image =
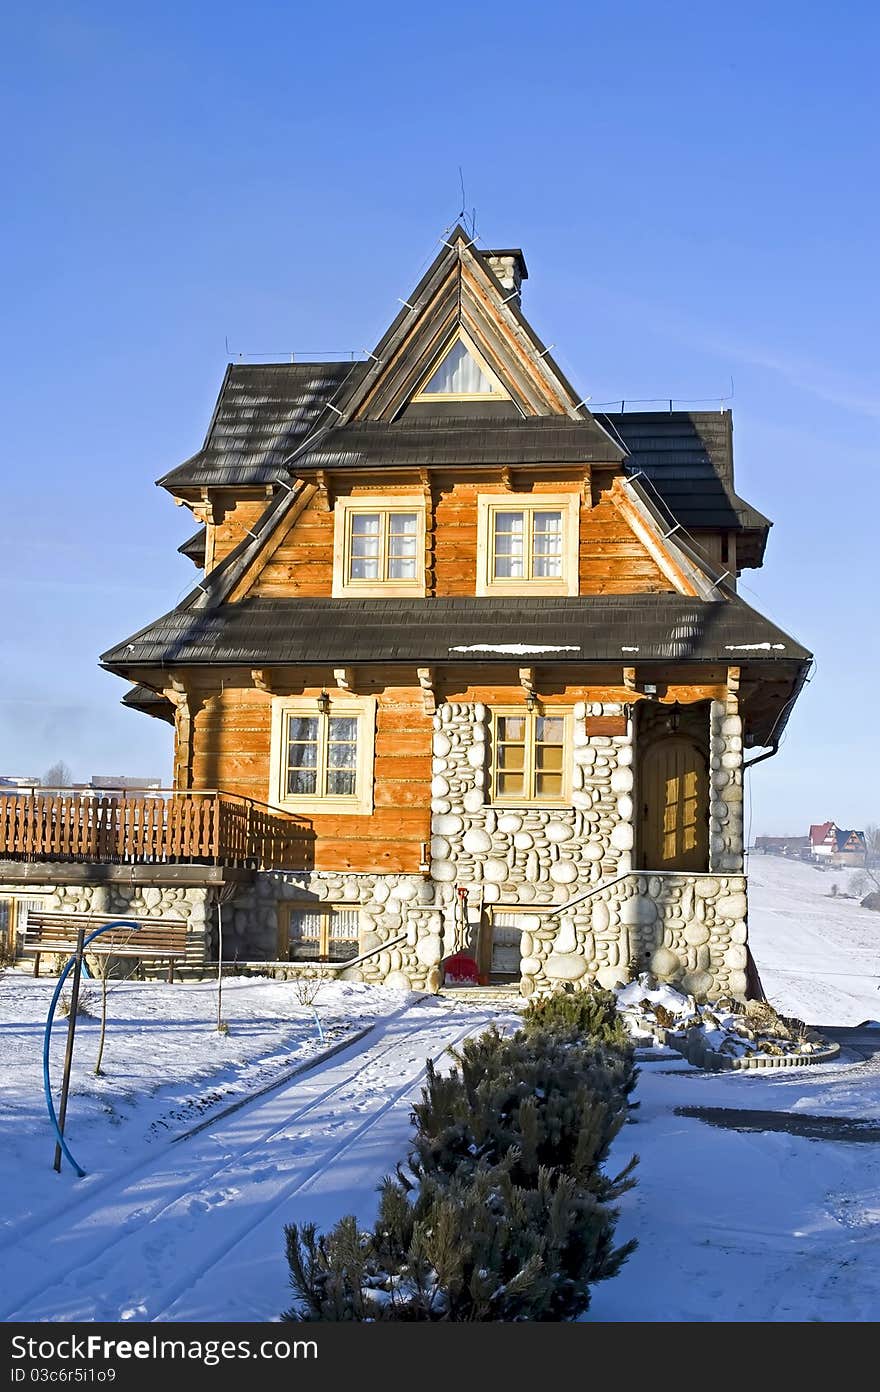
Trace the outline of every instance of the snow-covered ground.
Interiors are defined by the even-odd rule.
[[[72,1148],[89,1173],[85,1180],[51,1171],[53,1145],[39,1085],[42,1024],[52,985],[9,971],[0,978],[0,1020],[4,1065],[0,1081],[0,1181],[9,1197],[0,1226],[0,1318],[7,1320],[272,1320],[288,1303],[283,1223],[311,1219],[324,1228],[348,1211],[368,1222],[375,1210],[377,1183],[406,1152],[410,1102],[417,1097],[427,1061],[505,1009],[480,1002],[433,1000],[357,986],[326,986],[318,1005],[329,1042],[353,1041],[333,1056],[228,1115],[225,1108],[303,1064],[319,1047],[312,1017],[297,1004],[289,984],[254,980],[227,981],[223,1012],[230,1034],[216,1034],[216,990],[209,984],[113,986],[104,1078],[93,1078],[96,1022],[81,1020],[68,1132]],[[674,1055],[643,1065],[633,1119],[617,1140],[613,1162],[641,1156],[637,1187],[621,1201],[620,1239],[636,1236],[641,1244],[618,1277],[595,1288],[590,1321],[874,1320],[880,1306],[880,1143],[880,1034],[880,1029],[862,1033],[863,1058],[846,1052],[835,1063],[765,1074],[704,1074]],[[830,877],[776,858],[752,857],[752,946],[768,994],[778,1008],[820,1025],[851,1024],[880,1016],[880,916],[828,895]],[[860,1139],[813,1139],[760,1127],[762,1111],[792,1126],[814,1117],[875,1123]],[[696,1107],[741,1110],[749,1130],[733,1130],[676,1111]],[[52,1075],[59,1078],[64,1027],[59,1024]],[[375,1028],[357,1043],[354,1034],[368,1024]]]
[[[844,892],[853,877],[852,872],[820,871],[805,863],[754,853],[749,856],[750,944],[766,994],[777,1009],[816,1025],[850,1025],[880,1017],[880,913],[861,908],[857,900],[830,896],[832,883]]]

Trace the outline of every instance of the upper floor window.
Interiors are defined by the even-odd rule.
[[[320,698],[298,697],[274,699],[272,712],[270,802],[293,812],[368,813],[372,810],[372,768],[374,741],[375,701],[371,698],[329,696],[324,692]]]
[[[481,495],[478,500],[478,557],[477,594],[519,593],[578,594],[578,495],[572,493],[561,495],[527,495],[505,494]]]
[[[557,805],[567,802],[569,794],[568,768],[570,747],[569,729],[570,719],[568,712],[539,713],[520,710],[496,711],[493,716],[492,769],[493,801],[513,803],[546,803]]]
[[[425,510],[421,499],[345,498],[336,502],[333,596],[422,596],[425,592]]]
[[[466,335],[461,333],[431,369],[411,400],[433,402],[448,400],[489,400],[500,401],[509,399],[508,394],[489,365]]]

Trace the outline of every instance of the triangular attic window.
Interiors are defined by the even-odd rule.
[[[507,395],[499,384],[461,338],[458,338],[413,399],[417,401],[426,398],[452,398],[463,399],[486,398],[503,399]]]

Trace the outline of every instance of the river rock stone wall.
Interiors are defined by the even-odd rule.
[[[732,694],[726,702],[712,701],[710,712],[710,866],[713,871],[741,872],[743,868],[744,845],[743,834],[743,757],[742,724],[736,696]]]
[[[483,903],[500,905],[563,903],[582,889],[631,869],[633,842],[633,755],[631,722],[627,722],[627,734],[591,737],[586,731],[586,718],[592,715],[622,715],[621,704],[580,704],[575,705],[571,776],[571,806],[547,809],[488,806],[487,784],[489,776],[489,713],[482,703],[446,703],[434,718],[433,753],[431,875],[436,883],[480,887]]]
[[[745,996],[747,955],[746,880],[743,875],[693,875],[675,872],[653,874],[633,872],[620,884],[602,888],[590,900],[552,917],[532,912],[522,915],[522,995],[547,994],[563,983],[596,981],[607,988],[623,983],[644,969],[698,997]]]
[[[279,930],[285,920],[289,904],[318,907],[324,903],[358,908],[360,923],[360,953],[374,953],[360,965],[340,971],[341,979],[383,984],[398,989],[436,990],[440,983],[439,963],[451,949],[453,887],[435,886],[421,875],[314,872],[266,872],[258,874],[253,885],[224,908],[224,959],[277,961],[279,953]],[[297,973],[297,965],[292,962],[286,970],[291,974]],[[373,951],[391,943],[387,950]],[[392,941],[405,934],[403,942]]]
[[[95,885],[44,885],[0,887],[0,895],[11,893],[38,903],[48,912],[76,915],[107,914],[137,918],[163,918],[185,923],[187,928],[187,965],[197,966],[210,959],[212,903],[212,890],[202,887],[143,886],[115,883]]]

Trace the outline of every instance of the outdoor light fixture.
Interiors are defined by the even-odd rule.
[[[323,715],[328,715],[330,708],[330,699],[327,691],[323,688],[317,702],[319,712]]]
[[[535,712],[538,708],[538,699],[533,692],[529,692],[526,697],[526,709],[531,714]]]

